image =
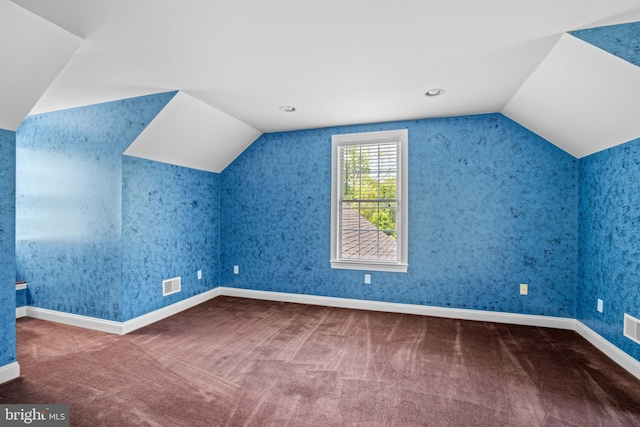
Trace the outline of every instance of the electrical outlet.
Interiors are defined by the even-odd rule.
[[[371,275],[369,274],[365,274],[364,279],[364,283],[367,284],[371,284]]]
[[[197,273],[197,279],[200,280],[202,279],[202,270],[198,270]]]
[[[239,266],[235,265],[233,269],[234,274],[237,275],[239,274]]]
[[[528,295],[528,285],[526,284],[520,284],[520,295]]]
[[[597,299],[597,311],[601,313],[603,313],[603,300],[601,299]]]

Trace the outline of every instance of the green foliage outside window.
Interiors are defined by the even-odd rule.
[[[363,217],[376,226],[379,230],[383,231],[393,239],[396,240],[397,208],[396,196],[397,182],[395,167],[391,170],[385,170],[383,166],[371,168],[370,164],[379,165],[381,156],[374,151],[364,150],[360,147],[345,147],[343,154],[343,170],[344,174],[343,183],[343,192],[344,200]]]

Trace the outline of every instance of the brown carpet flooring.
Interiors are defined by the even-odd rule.
[[[123,337],[27,318],[17,320],[18,357],[23,377],[0,386],[0,403],[71,403],[71,425],[78,426],[474,426],[640,426],[640,381],[622,369],[574,332],[540,328],[321,307],[226,297],[217,298]]]

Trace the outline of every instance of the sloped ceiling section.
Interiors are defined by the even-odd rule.
[[[640,21],[640,7],[636,4],[634,7],[618,14],[611,15],[605,18],[591,22],[590,24],[583,26],[575,30],[589,28],[599,28],[627,23],[636,22]]]
[[[261,134],[261,132],[233,117],[183,92],[179,92],[164,108],[145,129],[125,152],[126,155],[218,173],[225,168]]]
[[[0,81],[0,128],[15,131],[81,43],[82,39],[62,29],[7,0],[0,0]]]
[[[578,158],[640,137],[640,121],[637,116],[640,109],[640,68],[571,35],[565,34],[551,52],[521,87],[501,112],[507,116]]]
[[[450,1],[446,0],[369,0],[302,2],[295,0],[189,1],[159,0],[12,0],[19,5],[85,40],[32,111],[44,112],[160,92],[181,90],[159,119],[157,138],[188,132],[197,141],[187,149],[206,151],[186,154],[186,149],[167,149],[167,142],[140,139],[130,150],[144,150],[145,157],[207,170],[218,170],[232,153],[241,151],[254,132],[273,132],[353,124],[502,112],[575,156],[583,156],[637,137],[636,125],[629,123],[629,111],[636,108],[637,73],[627,63],[566,33],[572,31],[640,20],[640,0],[524,0],[510,3],[503,0]],[[184,127],[189,112],[210,118],[210,123]],[[437,87],[446,90],[443,96],[426,97],[424,92]],[[216,157],[218,164],[203,167],[199,160]],[[294,113],[282,113],[278,107],[286,105],[297,107]],[[211,152],[211,138],[226,138],[213,143],[218,154]],[[221,123],[216,131],[207,126]]]
[[[153,76],[142,71],[127,63],[120,61],[115,55],[108,53],[99,54],[89,51],[86,41],[64,67],[56,79],[47,89],[29,114],[38,114],[81,106],[98,104],[106,102],[171,91]]]

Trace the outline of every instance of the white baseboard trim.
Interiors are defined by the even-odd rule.
[[[73,326],[96,330],[109,333],[119,334],[122,329],[122,323],[98,318],[52,310],[29,306],[26,306],[26,315],[29,317],[65,324]]]
[[[558,317],[495,312],[468,309],[448,308],[410,304],[382,302],[365,300],[331,297],[242,289],[237,288],[219,287],[221,295],[274,301],[287,302],[343,308],[422,315],[448,318],[534,326],[573,330],[575,319]]]
[[[4,383],[17,378],[20,376],[20,366],[18,362],[14,362],[0,367],[0,384]]]
[[[628,371],[637,378],[640,379],[640,362],[633,358],[613,344],[581,322],[576,320],[576,324],[575,331],[619,365]]]
[[[143,315],[124,322],[119,322],[75,314],[28,306],[24,307],[25,311],[24,316],[90,329],[121,335],[123,335],[178,313],[220,295],[219,287],[213,289]],[[16,315],[18,315],[18,309],[16,309]]]
[[[25,317],[27,314],[27,307],[25,306],[21,306],[23,307],[16,307],[16,319],[23,317]]]
[[[121,330],[120,334],[126,334],[133,331],[168,317],[195,306],[220,295],[219,287],[178,302],[146,314],[121,323]]]

